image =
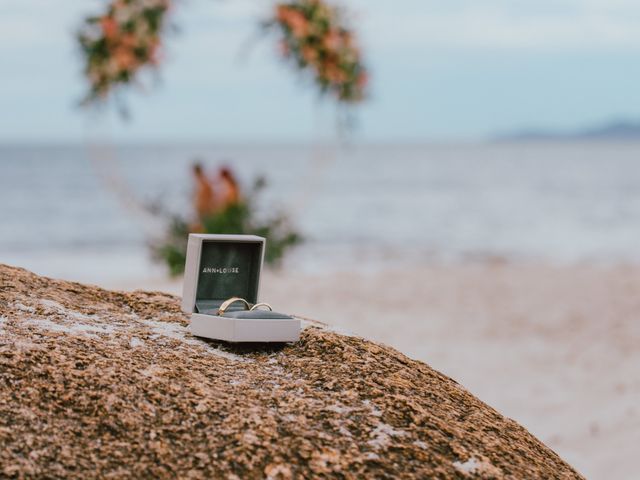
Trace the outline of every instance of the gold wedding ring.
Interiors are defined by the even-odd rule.
[[[228,308],[234,303],[238,302],[242,302],[245,306],[247,311],[251,309],[251,305],[245,299],[238,297],[232,297],[223,302],[220,306],[218,310],[217,315],[220,316],[224,314],[227,309]]]
[[[269,311],[273,311],[273,310],[270,304],[266,303],[257,303],[250,308],[250,311],[256,310],[260,307],[267,307]]]

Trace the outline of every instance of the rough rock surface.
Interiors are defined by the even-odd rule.
[[[298,478],[302,477],[375,478],[582,478],[572,468],[520,426],[488,407],[451,379],[387,347],[309,324],[297,344],[276,346],[237,346],[198,339],[187,332],[188,318],[180,312],[178,298],[154,292],[112,292],[89,286],[39,277],[24,270],[0,265],[0,477],[92,478]]]

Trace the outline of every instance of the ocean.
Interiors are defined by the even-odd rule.
[[[410,267],[419,264],[490,259],[561,262],[638,262],[640,258],[640,143],[491,143],[451,145],[279,146],[168,145],[144,146],[0,146],[0,262],[22,266],[41,274],[90,282],[113,284],[120,280],[164,275],[163,266],[151,263],[147,243],[162,233],[164,225],[145,214],[139,206],[157,202],[173,212],[189,212],[191,184],[190,165],[197,158],[212,170],[218,165],[230,165],[246,186],[258,175],[264,175],[269,183],[259,204],[261,215],[267,216],[277,210],[286,210],[307,241],[287,258],[283,267],[308,271],[361,270]]]

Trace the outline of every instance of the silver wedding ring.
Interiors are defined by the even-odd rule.
[[[250,311],[256,310],[260,308],[258,307],[264,307],[268,308],[269,311],[273,311],[273,310],[270,304],[266,303],[257,303],[250,308]]]

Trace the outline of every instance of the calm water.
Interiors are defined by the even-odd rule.
[[[140,214],[135,205],[140,202],[159,201],[174,211],[186,211],[190,189],[189,163],[196,156],[213,166],[222,162],[232,165],[246,184],[257,174],[265,174],[269,181],[260,213],[267,216],[271,207],[289,210],[295,223],[310,240],[288,259],[288,265],[306,269],[369,268],[491,256],[542,259],[562,262],[640,260],[640,144],[514,144],[500,145],[359,147],[346,150],[302,147],[235,147],[193,146],[100,148],[96,147],[0,147],[0,262],[19,264],[46,274],[82,279],[146,274],[150,266],[144,244],[161,230],[161,226]]]

